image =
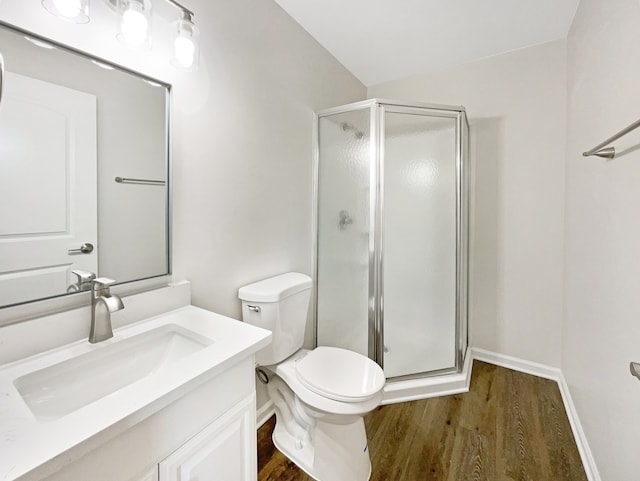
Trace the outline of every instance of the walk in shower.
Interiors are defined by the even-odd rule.
[[[374,99],[320,111],[317,120],[315,304],[316,344],[347,348],[368,356],[382,366],[388,381],[405,380],[461,371],[467,345],[468,178],[468,126],[464,107],[420,104]]]

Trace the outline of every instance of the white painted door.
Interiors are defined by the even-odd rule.
[[[251,395],[198,434],[159,464],[159,481],[257,481],[257,448],[255,416],[255,396]]]
[[[5,76],[4,91],[0,107],[0,306],[64,293],[75,280],[71,270],[78,269],[97,272],[97,209],[96,182],[97,160],[96,99],[93,95],[13,73],[7,72]],[[79,247],[90,242],[95,248],[90,254],[68,252]]]

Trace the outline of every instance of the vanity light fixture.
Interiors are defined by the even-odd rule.
[[[61,19],[74,23],[80,24],[89,22],[89,0],[42,0],[43,7],[52,14]]]
[[[150,30],[152,5],[151,0],[102,0],[120,15],[120,25],[117,39],[128,45],[139,48],[149,48],[151,44]],[[171,63],[178,69],[186,71],[195,71],[199,64],[199,30],[193,22],[194,13],[175,0],[163,0],[180,11],[180,17],[171,24],[174,31],[173,56]],[[88,23],[90,19],[89,14],[89,0],[42,0],[42,4],[47,11],[60,18],[75,23]]]

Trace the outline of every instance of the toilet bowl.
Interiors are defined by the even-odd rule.
[[[273,435],[274,445],[304,471],[318,481],[366,481],[370,478],[371,466],[363,416],[377,407],[382,400],[382,391],[385,380],[383,371],[376,363],[358,353],[338,348],[322,346],[312,350],[302,349],[312,279],[303,274],[289,273],[242,287],[238,294],[242,300],[244,321],[271,330],[273,334],[272,344],[256,354],[256,361],[268,375],[267,391],[276,411],[276,425]]]

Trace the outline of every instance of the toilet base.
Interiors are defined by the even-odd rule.
[[[280,451],[316,481],[368,481],[371,473],[371,466],[363,417],[356,417],[353,422],[346,424],[336,424],[323,422],[321,417],[311,417],[304,410],[301,403],[282,381],[276,378],[270,382],[269,389],[276,411],[276,425],[272,436],[274,444]]]
[[[318,423],[315,428],[315,439],[302,446],[276,420],[276,427],[273,434],[274,446],[310,476],[318,481],[368,481],[371,473],[371,467],[363,419],[361,418],[352,424],[348,425],[331,425],[324,423]]]

